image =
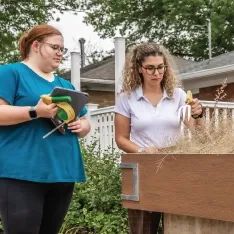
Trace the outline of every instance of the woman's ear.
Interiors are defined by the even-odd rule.
[[[32,48],[35,52],[39,52],[39,46],[40,46],[38,41],[34,41],[32,44]]]
[[[141,73],[142,73],[142,67],[138,66],[138,72]]]

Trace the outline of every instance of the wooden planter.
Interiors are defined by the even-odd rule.
[[[124,208],[164,212],[164,234],[227,234],[234,233],[234,155],[201,155],[203,154],[189,155],[143,154],[121,154],[122,182],[122,204]],[[161,163],[162,168],[158,169]]]

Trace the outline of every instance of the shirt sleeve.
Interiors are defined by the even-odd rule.
[[[17,90],[17,78],[12,68],[11,69],[9,65],[4,65],[0,66],[0,98],[4,99],[7,102],[11,105],[15,104],[14,103],[15,98]]]
[[[116,103],[114,108],[114,112],[122,115],[128,118],[130,118],[131,114],[129,104],[129,99],[127,95],[123,93],[121,93],[117,98]]]
[[[88,113],[86,112],[88,112],[86,107],[83,107],[78,116],[78,117],[82,117]]]

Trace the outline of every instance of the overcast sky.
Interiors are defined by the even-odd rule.
[[[73,50],[77,49],[77,42],[81,37],[85,38],[86,42],[86,43],[90,43],[94,45],[96,49],[103,50],[110,50],[114,48],[114,45],[113,38],[105,39],[106,40],[100,39],[100,38],[96,32],[94,32],[93,27],[90,25],[87,26],[86,24],[82,23],[83,18],[85,14],[86,13],[79,13],[79,15],[74,15],[68,12],[60,16],[60,20],[59,22],[53,21],[49,22],[49,24],[53,25],[60,29],[64,36],[65,42],[65,47],[69,49],[69,53]],[[70,62],[69,62],[65,64],[65,68],[70,68]]]

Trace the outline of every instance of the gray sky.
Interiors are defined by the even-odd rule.
[[[90,25],[87,26],[86,24],[82,23],[83,18],[85,14],[86,13],[79,13],[79,15],[74,15],[71,13],[67,12],[60,16],[60,22],[52,21],[48,23],[60,29],[63,34],[65,41],[65,47],[69,49],[69,53],[70,52],[78,49],[77,44],[78,39],[82,37],[85,38],[86,42],[95,46],[95,49],[104,50],[110,50],[114,48],[114,43],[113,38],[109,38],[104,40],[100,38],[96,32],[94,32],[93,27]],[[70,62],[69,62],[62,66],[60,67],[62,68],[70,68]]]

